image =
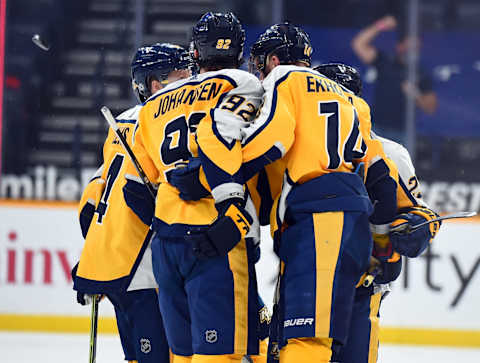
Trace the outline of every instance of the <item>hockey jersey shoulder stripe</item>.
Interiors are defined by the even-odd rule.
[[[135,119],[117,119],[116,121],[117,123],[128,124],[135,124],[137,120]]]
[[[277,103],[277,90],[280,85],[288,79],[291,74],[299,72],[302,73],[311,73],[310,70],[304,70],[294,69],[288,70],[287,68],[287,72],[281,76],[278,80],[275,81],[272,88],[271,105],[264,105],[261,107],[270,107],[270,112],[268,116],[265,121],[260,124],[257,130],[256,130],[243,141],[245,145],[255,138],[261,131],[267,127],[270,122],[275,114],[276,107]],[[282,67],[280,66],[275,68],[272,72],[273,73],[276,69]],[[270,92],[269,91],[266,86],[266,92]],[[285,71],[284,69],[281,70]]]

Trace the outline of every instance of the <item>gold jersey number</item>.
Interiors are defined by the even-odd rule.
[[[230,48],[231,40],[232,39],[227,38],[225,39],[221,38],[217,40],[216,49],[224,49],[226,50]]]

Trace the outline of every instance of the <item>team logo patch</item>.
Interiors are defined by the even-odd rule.
[[[267,307],[263,307],[263,308],[259,310],[259,315],[260,323],[265,323],[270,324],[271,318]]]
[[[151,350],[151,345],[150,340],[145,338],[141,338],[140,340],[141,348],[141,352],[145,354],[148,354]]]
[[[206,330],[205,333],[205,338],[208,343],[214,343],[218,340],[217,331],[215,330]]]

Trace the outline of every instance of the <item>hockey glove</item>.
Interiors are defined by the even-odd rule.
[[[427,208],[415,207],[399,215],[391,224],[391,228],[396,229],[390,233],[390,237],[394,250],[400,254],[411,258],[419,256],[428,246],[430,242],[436,235],[440,227],[441,223],[440,221],[427,224],[415,229],[412,229],[413,226],[438,217],[438,214]]]
[[[85,294],[83,292],[77,291],[77,301],[79,304],[84,306],[92,303],[94,296],[95,295]]]
[[[169,183],[178,189],[180,198],[186,201],[196,201],[202,198],[209,196],[210,192],[201,184],[199,176],[201,164],[200,158],[190,158],[188,163],[182,167],[177,166],[174,170],[170,171],[168,175],[168,179]]]
[[[152,223],[152,219],[154,214],[155,206],[155,201],[152,197],[145,184],[139,182],[131,179],[128,174],[124,176],[128,180],[123,188],[123,193],[125,201],[127,205],[142,221],[142,222],[148,226]]]
[[[249,231],[253,220],[249,213],[243,207],[241,202],[237,200],[233,201],[231,200],[220,203],[217,207],[219,214],[217,218],[208,228],[199,228],[188,231],[185,239],[192,244],[193,251],[196,257],[200,259],[204,259],[227,255],[227,253],[235,247],[246,235]]]
[[[402,260],[400,256],[399,256],[398,260],[394,262],[381,262],[380,272],[375,276],[374,282],[378,284],[385,284],[393,281],[397,279],[400,274],[402,266]]]
[[[76,298],[77,302],[81,305],[88,305],[92,302],[95,295],[85,293],[80,291],[76,291]],[[77,277],[77,271],[79,263],[78,261],[71,271],[72,280],[75,281]]]

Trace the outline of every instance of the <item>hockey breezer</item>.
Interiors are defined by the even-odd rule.
[[[102,114],[119,139],[121,144],[127,153],[131,160],[135,168],[143,182],[146,186],[153,199],[157,198],[156,197],[156,193],[154,185],[151,182],[146,175],[141,166],[127,142],[124,136],[120,131],[112,114],[109,108],[104,105],[101,109]]]

